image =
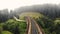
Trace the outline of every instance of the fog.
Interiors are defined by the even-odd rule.
[[[29,11],[27,12],[31,11],[34,12],[32,11],[37,12],[38,12],[43,14],[47,16],[52,18],[59,17],[60,17],[60,5],[52,4],[45,4],[41,5],[38,5],[26,6],[15,9],[14,12],[20,13],[25,12]]]
[[[40,4],[40,5],[43,4],[57,4],[57,6],[60,2],[60,0],[0,0],[0,10],[3,9],[9,8],[7,9],[12,10],[13,10],[20,7],[25,6],[37,5]]]
[[[6,9],[0,10],[0,21],[2,18],[4,19],[8,18],[6,19],[13,18],[13,16],[19,17],[17,16],[21,14],[21,13],[26,12],[31,12],[29,11],[33,12],[37,12],[49,17],[49,18],[54,19],[55,18],[59,18],[60,16],[60,5],[52,4],[45,4],[41,5],[36,5],[28,6],[20,7],[13,10],[15,11],[11,10],[10,9],[10,14],[8,9]],[[3,21],[5,20],[1,20]],[[17,14],[18,14],[18,15],[17,15]]]

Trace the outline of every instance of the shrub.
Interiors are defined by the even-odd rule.
[[[2,31],[2,34],[14,34],[8,31]]]

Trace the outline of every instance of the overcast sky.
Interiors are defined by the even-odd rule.
[[[45,3],[52,4],[59,4],[60,2],[60,0],[0,0],[0,10],[7,8],[10,9],[14,10],[16,8],[23,6],[27,6],[39,4],[47,4]]]

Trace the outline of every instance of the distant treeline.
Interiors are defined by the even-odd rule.
[[[31,11],[31,12],[35,11],[33,12],[39,12],[53,19],[58,17],[59,19],[60,15],[60,5],[48,4],[44,4],[42,5],[36,5],[28,6],[20,7],[14,10],[15,11],[11,10],[10,9],[10,14],[8,10],[9,9],[0,10],[0,22],[3,21],[4,21],[10,18],[13,18],[13,16],[17,16],[15,17],[19,16],[16,14],[21,14],[23,12]]]
[[[39,12],[49,17],[54,19],[54,18],[58,17],[59,19],[60,15],[60,5],[48,4],[45,4],[41,5],[37,5],[27,6],[21,7],[17,9],[15,9],[15,12],[19,13],[24,12],[31,11],[34,12],[32,11],[36,12]]]
[[[0,10],[0,22],[4,22],[8,20],[8,19],[12,19],[14,15],[15,16],[18,17],[11,9],[9,14],[9,12],[8,9],[2,9],[4,10]]]

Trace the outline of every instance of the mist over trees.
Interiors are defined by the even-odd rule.
[[[24,12],[30,12],[28,11],[35,12],[39,12],[53,19],[59,17],[60,17],[60,5],[48,4],[44,4],[42,5],[38,5],[26,6],[17,8],[13,11],[14,10],[10,10],[10,14],[8,10],[9,9],[6,9],[0,10],[0,21],[2,21],[2,22],[10,18],[14,18],[12,17],[15,16],[17,17],[17,14],[20,14]]]
[[[49,17],[55,19],[53,18],[60,17],[60,6],[59,8],[60,5],[48,4],[44,4],[42,5],[37,5],[29,6],[21,7],[17,9],[15,9],[15,12],[20,13],[30,11],[34,12],[32,11],[36,12],[39,12]]]
[[[54,4],[32,5],[32,6],[24,6],[24,7],[19,7],[19,8],[17,8],[15,10],[11,10],[9,11],[8,9],[3,9],[3,10],[0,10],[0,34],[2,32],[4,33],[4,32],[7,32],[7,33],[9,32],[9,33],[14,33],[14,34],[17,34],[18,33],[18,34],[22,34],[25,33],[26,27],[27,25],[26,22],[20,22],[13,19],[14,15],[15,17],[20,18],[18,15],[20,15],[21,13],[23,13],[23,12],[26,13],[26,12],[38,12],[38,13],[41,13],[41,15],[43,14],[44,17],[41,16],[41,17],[38,18],[36,18],[36,20],[39,26],[41,26],[45,32],[46,34],[60,34],[60,5],[53,5]],[[5,31],[6,29],[7,31]],[[55,19],[55,18],[57,18]],[[48,17],[47,17],[48,16]],[[42,17],[42,18],[41,17]],[[54,19],[54,20],[53,19]]]
[[[3,9],[5,10],[0,10],[0,22],[6,21],[8,17],[9,13],[8,14],[8,9]]]
[[[10,9],[10,14],[8,10],[9,9],[2,9],[4,10],[0,10],[0,22],[4,22],[8,20],[8,19],[12,19],[14,15],[16,16],[16,14],[13,14],[15,13],[11,10]]]

